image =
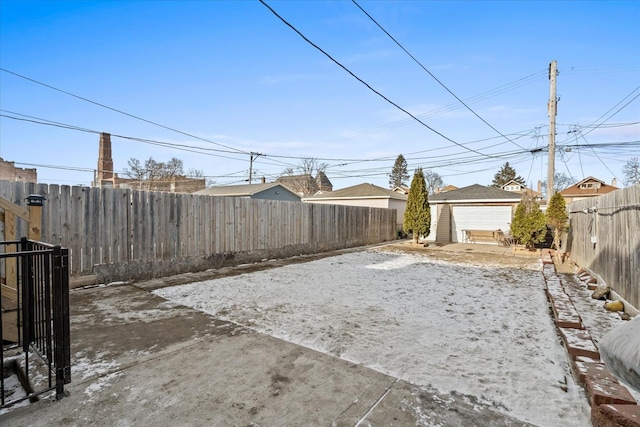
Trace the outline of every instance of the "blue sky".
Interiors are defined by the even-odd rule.
[[[591,175],[610,183],[614,177],[623,180],[622,167],[630,157],[640,156],[640,1],[545,2],[541,1],[358,1],[359,5],[455,95],[474,111],[469,111],[404,52],[351,1],[265,1],[268,5],[309,39],[380,94],[421,120],[423,125],[376,94],[294,32],[258,1],[28,1],[0,0],[0,157],[23,167],[37,166],[39,182],[72,185],[90,185],[97,164],[99,136],[91,131],[111,132],[115,172],[126,170],[129,158],[165,160],[175,157],[183,160],[185,169],[200,169],[218,185],[247,183],[250,152],[263,153],[254,163],[254,177],[276,178],[285,168],[298,166],[303,158],[313,157],[328,165],[326,173],[337,189],[367,181],[387,188],[389,173],[398,154],[406,156],[410,172],[419,166],[439,173],[446,183],[461,187],[477,183],[487,185],[506,160],[533,186],[547,177],[549,62],[558,62],[557,170],[578,180]],[[144,143],[123,136],[181,145],[181,149]],[[87,131],[43,125],[35,122],[51,121]],[[39,84],[32,80],[95,102],[89,102]]]

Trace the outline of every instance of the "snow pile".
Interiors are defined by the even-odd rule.
[[[6,401],[14,401],[27,396],[26,392],[22,386],[19,379],[18,375],[15,373],[4,378],[4,390],[3,390]],[[29,405],[29,400],[27,399],[10,406],[11,407],[0,408],[0,415],[1,415],[17,408]]]
[[[549,313],[540,263],[509,268],[498,265],[476,265],[435,260],[423,254],[411,255],[371,250],[236,276],[156,290],[156,294],[173,301],[282,339],[361,364],[417,385],[433,387],[442,393],[457,393],[473,396],[479,401],[487,402],[519,419],[540,425],[584,426],[589,424],[589,408],[581,389],[573,383],[569,370],[566,353],[560,342]]]
[[[602,358],[611,372],[627,384],[639,391],[640,391],[640,315],[637,318],[613,330],[606,334],[600,343],[600,350]]]

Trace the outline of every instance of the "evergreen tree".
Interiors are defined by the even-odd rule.
[[[427,236],[430,231],[431,215],[424,175],[421,168],[416,170],[412,180],[403,221],[403,228],[406,233],[413,232],[414,243],[418,243],[420,236]]]
[[[566,207],[566,202],[564,198],[560,193],[556,192],[550,199],[546,212],[546,221],[553,231],[553,246],[556,250],[560,248],[560,238],[562,234],[567,228],[568,215]]]
[[[389,184],[392,189],[396,187],[405,186],[405,182],[410,178],[409,174],[407,170],[407,163],[403,155],[401,153],[397,158],[395,162],[391,172],[389,176]]]
[[[518,176],[514,168],[511,167],[507,161],[501,168],[494,176],[491,186],[494,187],[499,188],[510,181],[513,180],[517,182],[522,185],[525,185],[525,180],[520,176]]]
[[[537,243],[545,242],[546,232],[546,225],[545,216],[540,209],[539,203],[532,196],[524,195],[517,208],[510,228],[512,236],[519,242],[529,249]]]

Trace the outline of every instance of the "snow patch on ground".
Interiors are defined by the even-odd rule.
[[[101,377],[89,384],[85,389],[84,394],[89,398],[81,403],[85,404],[94,402],[93,395],[95,393],[100,392],[105,389],[110,387],[112,382],[118,378],[124,375],[122,371],[117,371]]]
[[[105,360],[106,353],[99,353],[95,355],[95,357],[90,358],[81,352],[82,353],[75,354],[71,364],[72,381],[77,381],[78,377],[81,381],[96,376],[103,376],[117,369],[120,365],[117,361],[110,359]]]
[[[479,401],[487,401],[515,418],[540,425],[589,426],[589,408],[581,388],[575,385],[570,374],[567,357],[550,316],[539,260],[516,268],[505,268],[504,264],[477,265],[431,259],[427,256],[370,250],[240,275],[156,290],[154,293],[170,300],[279,338],[367,366],[417,385],[433,387],[441,393],[457,393],[473,396]],[[428,414],[418,414],[427,422]]]
[[[24,397],[27,395],[21,383],[17,374],[13,374],[4,378],[4,394],[6,401],[13,401]],[[0,409],[0,415],[7,413],[17,408],[26,406],[30,404],[29,400],[27,399],[12,405],[12,406]]]

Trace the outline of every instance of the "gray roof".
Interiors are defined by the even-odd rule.
[[[523,195],[493,187],[481,186],[483,185],[475,184],[470,186],[444,192],[434,195],[429,195],[429,202],[443,202],[466,201],[492,201],[519,202]]]
[[[319,186],[330,186],[332,187],[333,185],[324,172],[321,171],[317,174],[315,179]]]
[[[239,185],[221,186],[211,187],[198,191],[192,194],[204,195],[221,196],[248,197],[274,187],[280,187],[289,192],[295,194],[285,186],[280,183],[272,182],[273,183],[250,184]]]
[[[306,199],[323,200],[340,199],[367,198],[389,198],[407,201],[407,195],[403,194],[368,183],[364,183],[357,185],[330,192],[328,192],[305,198]]]

